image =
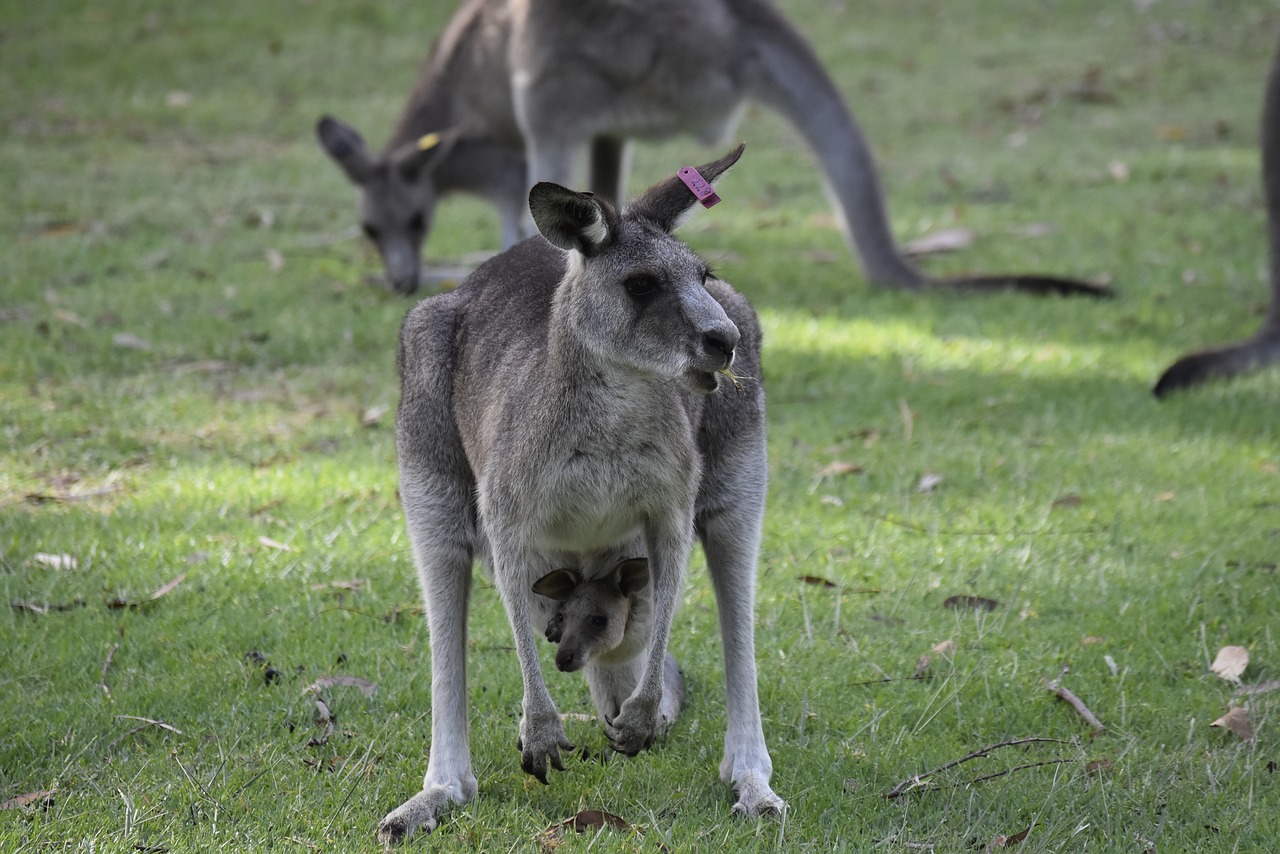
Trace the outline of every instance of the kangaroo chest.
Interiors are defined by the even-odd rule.
[[[554,449],[540,464],[531,459],[528,502],[536,539],[546,548],[575,551],[605,548],[637,536],[650,515],[686,506],[691,509],[699,468],[691,427],[682,407],[658,412],[608,410],[607,414],[566,411],[566,417],[546,439]]]

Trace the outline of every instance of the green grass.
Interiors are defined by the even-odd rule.
[[[561,850],[973,850],[1033,826],[1018,851],[1267,851],[1280,836],[1275,693],[1247,698],[1255,740],[1210,728],[1235,695],[1207,666],[1226,643],[1251,649],[1247,683],[1280,678],[1275,558],[1280,547],[1280,371],[1264,372],[1155,403],[1149,385],[1181,351],[1251,334],[1266,303],[1264,224],[1255,136],[1263,80],[1280,14],[1273,2],[1215,4],[790,0],[784,7],[811,37],[873,139],[900,239],[959,224],[980,235],[972,249],[924,262],[935,271],[1021,269],[1110,278],[1120,297],[1113,302],[901,295],[867,286],[834,228],[808,155],[781,121],[754,110],[740,129],[748,154],[720,189],[726,203],[694,221],[686,235],[756,304],[765,326],[772,480],[757,604],[761,699],[786,821],[739,822],[715,773],[724,723],[719,639],[706,575],[694,565],[672,644],[690,679],[691,705],[666,742],[634,761],[575,762],[546,789],[522,775],[513,746],[521,695],[509,633],[493,588],[480,580],[472,605],[471,736],[482,796],[412,845],[419,850],[535,850],[542,830],[588,806],[617,813],[644,832],[565,839]],[[367,282],[378,261],[356,237],[353,192],[312,141],[314,118],[332,111],[381,144],[448,9],[432,4],[66,2],[0,8],[0,190],[0,597],[0,799],[52,790],[52,797],[0,813],[0,851],[372,850],[375,822],[419,786],[429,740],[427,640],[396,493],[393,433],[395,333],[408,303]],[[496,218],[466,198],[446,204],[427,252],[437,262],[496,247]],[[884,799],[897,782],[993,743],[1032,735],[1071,742],[1006,749],[936,775],[937,788]],[[681,141],[639,148],[634,187],[718,151]],[[320,747],[307,684],[335,672],[373,680],[377,693],[326,689],[337,731]],[[1069,663],[1065,682],[1107,725],[1099,736],[1043,686]],[[551,670],[551,689],[563,712],[589,711],[584,685]],[[600,727],[574,720],[569,737],[601,753]],[[953,594],[995,599],[992,611],[945,608]],[[948,638],[956,647],[914,680],[918,659]],[[39,554],[72,556],[75,568],[49,566]],[[942,476],[933,492],[916,491],[923,474]],[[1105,98],[1077,94],[1090,78]],[[860,470],[822,476],[834,461]]]

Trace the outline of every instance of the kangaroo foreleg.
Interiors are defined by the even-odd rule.
[[[642,674],[634,691],[622,704],[618,715],[606,721],[605,731],[614,750],[632,756],[650,746],[656,737],[664,734],[671,721],[664,721],[662,713],[664,686],[667,681],[667,647],[692,543],[692,532],[686,516],[665,521],[657,531],[647,536],[653,601],[652,635]]]

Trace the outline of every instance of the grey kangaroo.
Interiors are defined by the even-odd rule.
[[[1162,398],[1175,391],[1193,386],[1215,378],[1228,378],[1247,371],[1265,366],[1280,360],[1280,47],[1269,70],[1263,102],[1261,126],[1262,172],[1267,215],[1271,294],[1268,311],[1261,329],[1251,337],[1241,342],[1185,354],[1164,371],[1153,390],[1156,397]]]
[[[420,254],[439,196],[457,191],[479,194],[496,205],[504,248],[526,234],[525,193],[537,180],[572,185],[575,167],[589,149],[589,189],[616,205],[623,195],[631,138],[668,138],[684,131],[711,143],[731,134],[747,100],[776,109],[797,128],[816,157],[837,213],[869,280],[879,285],[907,289],[950,287],[981,290],[1011,287],[1037,293],[1108,295],[1109,289],[1067,278],[1016,274],[939,279],[926,275],[901,253],[893,237],[873,157],[864,134],[806,40],[765,0],[536,0],[466,0],[437,40],[392,134],[380,154],[372,153],[356,130],[327,115],[316,124],[320,144],[359,188],[362,228],[379,249],[390,284],[399,292],[414,292],[420,277]]]
[[[469,751],[466,688],[466,614],[474,559],[478,558],[494,581],[513,632],[524,692],[518,742],[522,769],[546,783],[548,767],[563,771],[561,751],[572,750],[540,670],[536,641],[558,608],[557,600],[533,593],[535,583],[559,567],[575,566],[585,579],[603,578],[632,557],[647,560],[645,640],[631,655],[590,658],[583,669],[613,749],[631,756],[665,732],[679,709],[678,671],[668,657],[668,640],[693,540],[700,539],[715,592],[724,648],[727,722],[721,777],[736,788],[735,812],[756,816],[781,812],[785,805],[769,786],[772,767],[762,731],[754,653],[754,585],[767,475],[759,326],[751,306],[671,232],[697,201],[685,183],[676,176],[651,188],[620,212],[603,198],[541,181],[527,195],[539,233],[481,265],[458,289],[419,302],[404,318],[398,357],[403,387],[396,426],[401,495],[427,612],[432,661],[431,746],[423,789],[383,819],[378,836],[389,842],[435,827],[443,810],[478,793]],[[740,157],[740,148],[697,171],[713,182]],[[735,385],[720,381],[732,364]]]

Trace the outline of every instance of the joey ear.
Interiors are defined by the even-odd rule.
[[[575,250],[589,257],[600,253],[616,240],[619,221],[617,212],[611,205],[589,193],[579,193],[550,182],[539,182],[529,192],[530,212],[539,231],[548,242],[564,251]]]
[[[461,137],[462,133],[460,128],[455,127],[437,132],[428,133],[396,148],[388,158],[389,163],[408,181],[416,181],[421,175],[435,169],[441,163]]]
[[[647,558],[637,558],[625,561],[618,565],[616,572],[618,577],[618,584],[622,595],[627,596],[644,588],[649,583],[650,576]]]
[[[670,234],[683,222],[699,199],[680,177],[675,175],[654,186],[628,206],[626,214],[646,218]],[[718,160],[696,167],[697,172],[708,184],[713,184],[738,161],[746,145],[740,144]]]
[[[563,602],[569,599],[582,580],[581,574],[571,569],[557,569],[543,576],[534,583],[532,588],[533,592],[556,601]]]
[[[369,151],[361,135],[350,126],[332,117],[325,115],[318,121],[315,129],[319,143],[329,156],[340,166],[351,181],[358,185],[363,184],[373,173],[377,165],[376,159]]]

